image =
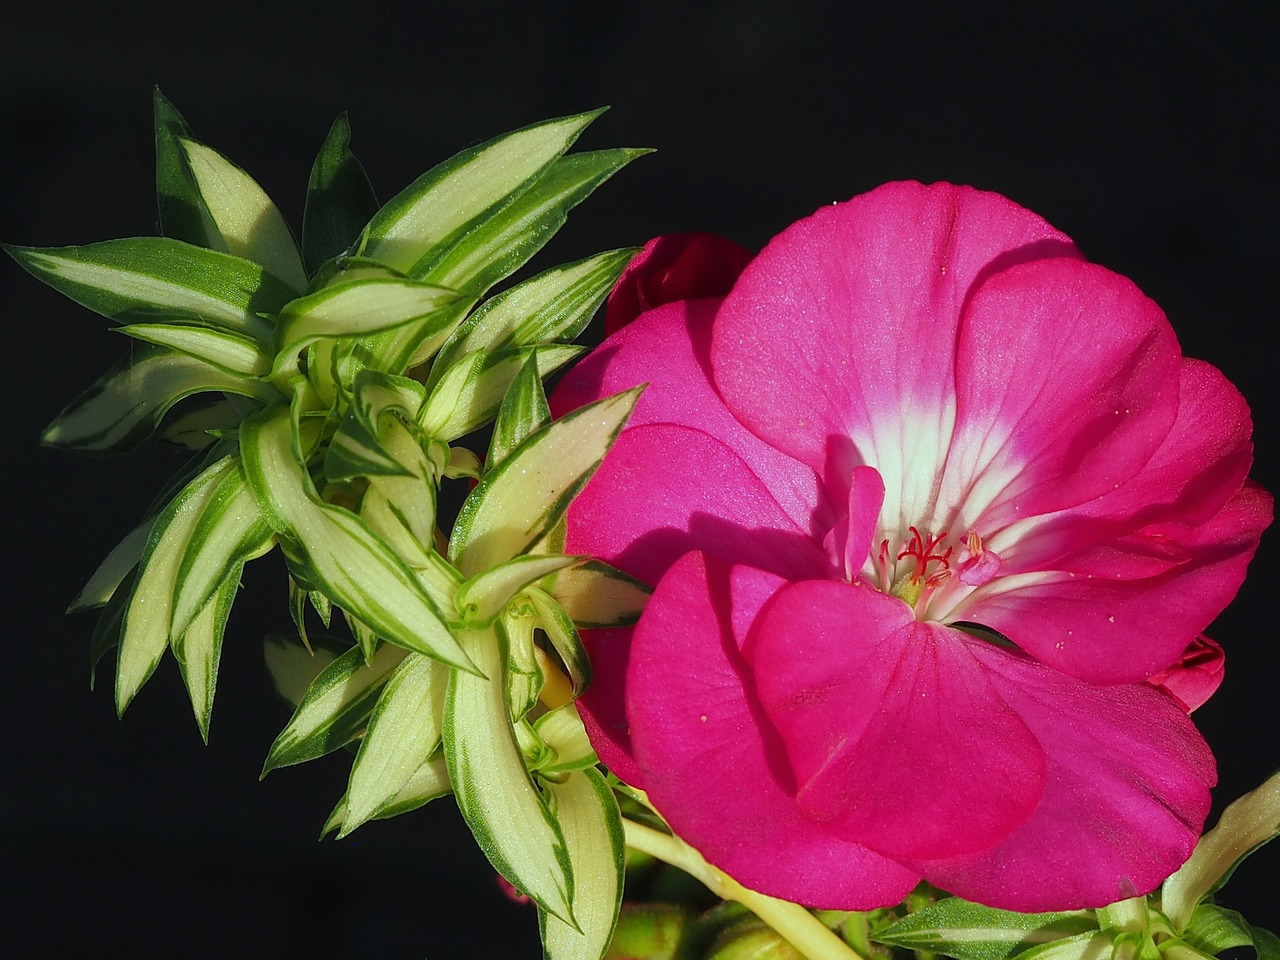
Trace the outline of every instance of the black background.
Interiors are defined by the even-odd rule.
[[[455,150],[539,119],[612,104],[581,144],[657,146],[582,206],[538,262],[544,266],[680,229],[711,229],[755,248],[792,220],[893,178],[948,179],[1004,192],[1073,236],[1090,258],[1132,278],[1167,311],[1187,353],[1219,365],[1253,404],[1258,448],[1254,478],[1279,489],[1275,349],[1263,339],[1275,316],[1277,73],[1265,5],[909,5],[893,13],[853,3],[834,14],[795,0],[685,4],[660,0],[646,4],[442,2],[406,6],[266,3],[25,4],[0,22],[0,240],[51,246],[157,232],[152,185],[151,85],[159,84],[202,138],[251,171],[296,227],[311,161],[336,113],[349,109],[357,151],[383,200]],[[105,322],[47,290],[6,259],[0,265],[0,336],[4,336],[5,628],[0,694],[6,748],[0,769],[0,839],[5,941],[27,957],[92,950],[133,956],[414,957],[537,956],[534,914],[505,900],[449,801],[335,841],[316,842],[320,824],[343,789],[348,757],[330,758],[256,778],[267,748],[286,718],[261,666],[260,634],[288,626],[279,558],[253,564],[229,626],[210,744],[202,747],[171,658],[119,723],[113,718],[109,664],[95,693],[86,686],[90,617],[64,618],[60,612],[109,547],[129,528],[178,461],[164,450],[111,461],[89,461],[37,447],[39,430],[123,348]],[[1229,651],[1226,683],[1196,718],[1221,762],[1215,811],[1280,765],[1276,717],[1275,534],[1269,534],[1240,597],[1211,630]],[[1280,848],[1271,847],[1243,866],[1222,898],[1262,926],[1279,927]]]

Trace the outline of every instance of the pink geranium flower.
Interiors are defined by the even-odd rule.
[[[1008,199],[966,188],[901,182],[821,210],[784,231],[747,267],[726,297],[675,302],[641,314],[570,373],[552,400],[557,412],[648,381],[632,422],[569,513],[568,550],[601,556],[657,588],[638,626],[590,637],[597,678],[583,702],[595,748],[615,773],[644,790],[675,831],[736,880],[763,892],[814,906],[857,909],[896,903],[921,877],[970,900],[1026,911],[1096,906],[1152,890],[1189,855],[1208,810],[1215,762],[1186,714],[1184,654],[1236,591],[1271,511],[1271,497],[1244,479],[1251,463],[1250,418],[1241,396],[1213,366],[1183,358],[1164,314],[1129,281],[1083,259],[1066,237]],[[1185,683],[1197,700],[1217,682]]]

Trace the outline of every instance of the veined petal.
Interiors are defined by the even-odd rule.
[[[655,584],[677,558],[694,548],[795,578],[821,577],[830,574],[830,566],[820,547],[784,512],[760,478],[727,446],[700,430],[665,423],[627,429],[618,438],[600,468],[570,507],[566,548],[571,553],[596,556],[647,583]]]
[[[649,797],[679,835],[692,839],[705,858],[741,883],[760,892],[819,907],[861,909],[898,901],[916,883],[917,875],[858,844],[835,838],[800,813],[782,779],[787,776],[785,752],[753,691],[743,682],[748,669],[740,647],[757,610],[784,582],[775,575],[742,566],[732,566],[695,552],[680,559],[661,581],[635,633],[626,693],[637,759]]]
[[[715,382],[731,411],[753,432],[823,475],[838,493],[850,468],[861,463],[879,468],[886,482],[886,521],[903,529],[920,519],[936,494],[936,474],[950,443],[955,410],[955,355],[957,331],[966,301],[983,278],[1010,265],[1051,256],[1077,256],[1069,240],[1037,216],[998,195],[945,184],[892,183],[842,204],[822,209],[779,234],[747,267],[717,315],[711,355]]]
[[[720,300],[707,299],[674,303],[647,312],[613,336],[566,374],[549,401],[555,417],[597,399],[642,383],[648,384],[628,423],[631,428],[657,423],[672,423],[698,429],[724,443],[746,463],[798,527],[814,535],[831,527],[835,513],[824,497],[815,472],[758,438],[734,418],[711,383],[709,358],[711,331]]]
[[[1145,894],[1163,881],[1191,852],[1209,809],[1208,789],[1216,780],[1212,754],[1185,714],[1171,698],[1144,685],[1094,686],[1071,678],[1010,651],[987,645],[974,651],[999,695],[1019,714],[1044,747],[1048,765],[1043,798],[1031,816],[1003,840],[982,853],[916,865],[928,880],[960,896],[992,906],[1026,912],[1094,907]]]
[[[860,842],[893,858],[929,858],[974,852],[994,844],[1025,819],[1040,798],[1044,785],[1044,756],[1034,736],[1003,701],[970,648],[982,642],[937,624],[917,622],[907,604],[869,588],[828,581],[794,583],[777,592],[755,621],[746,649],[763,707],[785,743],[796,778],[797,807],[838,837]]]
[[[1128,280],[1099,266],[1068,259],[1049,259],[998,272],[975,292],[965,314],[956,354],[958,400],[955,431],[942,482],[939,511],[943,523],[961,529],[978,529],[988,535],[1026,517],[1049,513],[1092,500],[1126,483],[1146,465],[1168,434],[1177,414],[1180,358],[1177,341],[1161,310]]]

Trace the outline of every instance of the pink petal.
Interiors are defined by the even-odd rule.
[[[956,428],[942,484],[941,500],[946,505],[964,506],[959,527],[977,530],[1009,563],[1013,560],[994,535],[1010,523],[1090,501],[1128,481],[1145,466],[1170,431],[1177,413],[1180,355],[1176,339],[1162,312],[1128,280],[1101,267],[1074,260],[1058,259],[1020,265],[995,275],[976,291],[965,315],[958,346]]]
[[[728,293],[736,279],[752,258],[752,253],[734,242],[709,233],[674,233],[660,236],[650,240],[625,269],[606,301],[605,334],[612,334],[645,311],[667,303],[705,297],[721,297]]]
[[[732,449],[768,487],[772,495],[796,525],[817,537],[832,525],[835,511],[826,502],[813,471],[763,442],[734,419],[708,379],[711,327],[719,301],[703,300],[669,305],[646,313],[607,341],[567,373],[549,400],[555,416],[636,385],[648,383],[628,424],[633,427],[656,423],[673,423],[701,430]],[[658,471],[674,454],[673,450],[652,466]]]
[[[797,782],[798,807],[841,838],[861,843],[891,857],[935,858],[980,850],[998,841],[1025,818],[1040,799],[1045,765],[1040,745],[995,690],[969,648],[983,642],[937,624],[917,622],[905,603],[872,590],[835,582],[795,583],[778,592],[756,620],[747,647],[762,704],[786,745]]]
[[[675,831],[716,866],[747,886],[770,895],[814,906],[843,909],[865,909],[897,903],[916,883],[918,876],[858,844],[835,838],[800,814],[783,780],[788,776],[786,755],[745,678],[749,670],[741,654],[741,641],[760,606],[784,583],[777,576],[692,553],[680,559],[660,582],[635,633],[628,676],[628,707],[636,755],[648,795]]]
[[[1207,636],[1201,635],[1188,646],[1177,664],[1166,670],[1147,679],[1147,683],[1169,694],[1190,714],[1210,699],[1220,685],[1224,675],[1224,652],[1218,644]]]
[[[1263,530],[1272,520],[1272,498],[1255,485],[1246,483],[1218,513],[1202,526],[1177,530],[1167,526],[1160,532],[1176,537],[1176,546],[1187,558],[1162,572],[1150,553],[1122,555],[1123,541],[1084,551],[1057,563],[1059,569],[1036,577],[1003,577],[985,586],[962,617],[996,629],[1045,664],[1084,680],[1102,683],[1133,683],[1166,670],[1236,595]],[[1154,568],[1157,575],[1141,578],[1147,567]]]
[[[975,651],[1002,699],[1013,707],[1043,745],[1048,763],[1043,799],[1027,821],[986,852],[916,865],[931,882],[959,896],[996,907],[1027,912],[1097,907],[1151,891],[1188,857],[1209,809],[1209,789],[1216,780],[1212,753],[1174,700],[1144,685],[1093,686],[1055,672],[1013,652],[990,646]]]
[[[881,470],[887,489],[886,512],[890,525],[916,523],[933,490],[929,481],[949,446],[954,412],[956,334],[966,300],[984,278],[1012,264],[1053,256],[1076,256],[1068,239],[1030,212],[997,195],[945,184],[893,183],[839,205],[823,208],[779,234],[745,270],[718,315],[711,351],[715,380],[731,411],[755,433],[779,449],[804,462],[838,488],[854,465],[867,464]]]
[[[639,768],[634,761],[629,725],[625,712],[626,678],[634,627],[613,629],[583,630],[581,636],[592,665],[592,680],[586,690],[575,702],[592,746],[606,767],[624,781],[643,790],[645,786]]]
[[[793,523],[755,473],[728,447],[699,430],[662,423],[626,429],[568,512],[566,551],[599,557],[647,583],[655,585],[674,561],[689,550],[700,550],[760,567],[791,578],[826,577],[832,571],[819,545]]]

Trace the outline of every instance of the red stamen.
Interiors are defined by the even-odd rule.
[[[922,536],[916,527],[910,526],[911,538],[896,559],[901,560],[909,556],[915,558],[915,568],[910,575],[913,582],[925,581],[929,586],[935,586],[945,581],[950,575],[949,560],[954,548],[949,546],[942,553],[934,552],[947,538],[948,532],[926,538]],[[929,575],[928,568],[930,563],[940,563],[943,569]]]

